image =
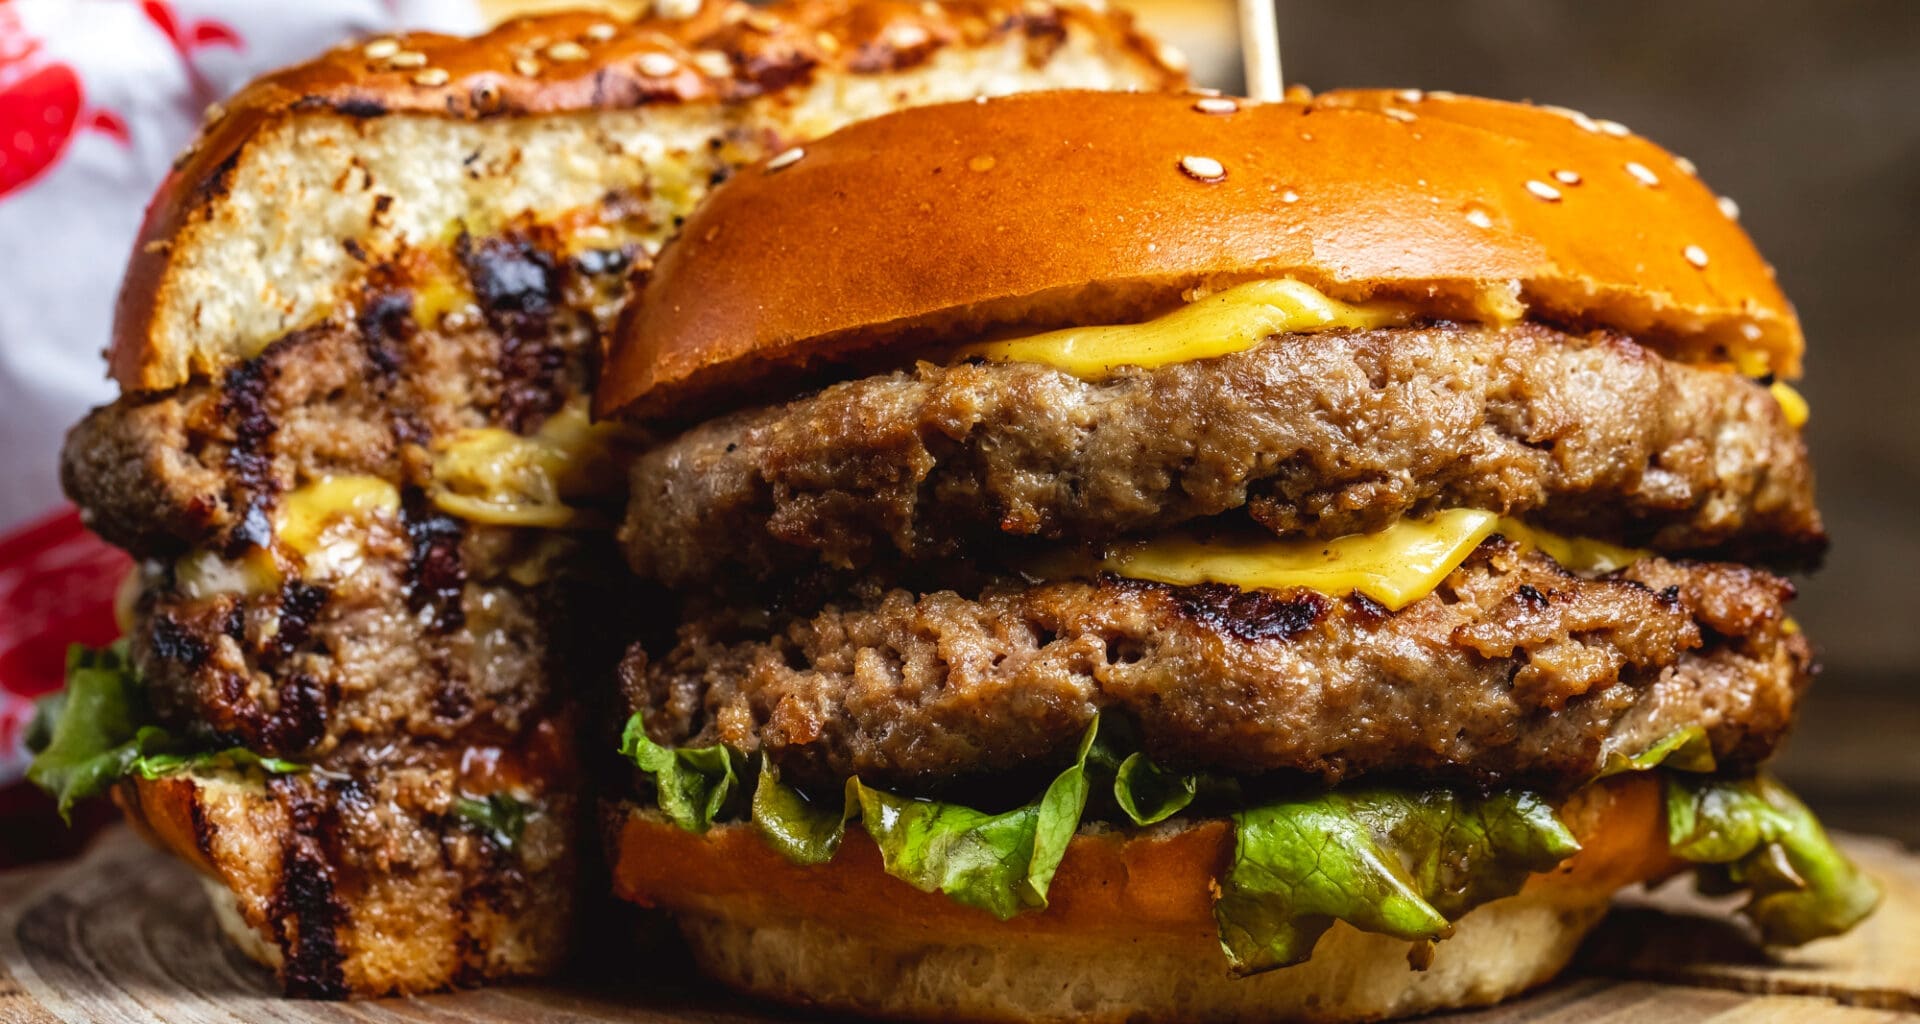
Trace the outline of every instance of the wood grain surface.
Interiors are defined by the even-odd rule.
[[[625,969],[559,984],[500,988],[414,999],[338,1004],[282,1000],[267,973],[231,950],[220,937],[199,885],[187,869],[116,829],[75,865],[0,876],[0,1024],[148,1024],[163,1021],[181,1024],[524,1024],[535,1021],[563,1024],[759,1024],[807,1018],[754,1005],[690,981],[683,969],[647,970],[659,957],[632,956]],[[1920,1021],[1920,916],[1920,860],[1889,841],[1848,838],[1844,845],[1887,886],[1888,898],[1880,913],[1854,935],[1815,944],[1774,965],[1764,962],[1740,937],[1723,910],[1675,887],[1625,901],[1582,955],[1588,973],[1506,1006],[1445,1017],[1446,1024],[1517,1024],[1521,1021],[1608,1024],[1637,1021],[1832,1022]]]

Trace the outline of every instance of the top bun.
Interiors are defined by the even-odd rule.
[[[1616,125],[1573,112],[1438,93],[1351,90],[1269,104],[1190,95],[1053,92],[930,107],[866,121],[742,173],[712,194],[666,251],[620,327],[596,401],[598,414],[669,420],[699,417],[717,404],[775,392],[798,377],[887,346],[905,355],[995,329],[1134,320],[1194,293],[1257,277],[1292,276],[1348,301],[1379,297],[1411,301],[1431,316],[1468,320],[1526,316],[1572,326],[1615,328],[1676,359],[1733,361],[1750,372],[1798,375],[1804,340],[1796,316],[1752,242],[1684,162]]]
[[[257,80],[208,112],[208,121],[157,192],[137,241],[118,301],[109,366],[126,392],[161,391],[221,372],[292,332],[353,319],[367,277],[397,267],[410,278],[442,261],[460,233],[486,234],[535,223],[551,228],[567,251],[617,246],[638,233],[648,252],[718,168],[754,159],[791,140],[815,137],[848,121],[913,104],[1038,87],[1167,88],[1185,84],[1177,56],[1137,31],[1127,14],[1074,3],[974,0],[925,5],[876,0],[782,0],[759,8],[731,0],[698,0],[633,21],[581,10],[513,20],[475,38],[419,33],[360,40]]]

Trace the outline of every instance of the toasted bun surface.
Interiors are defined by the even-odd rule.
[[[180,857],[202,875],[222,930],[246,955],[275,970],[288,995],[324,998],[419,993],[485,981],[549,974],[560,966],[568,948],[572,901],[572,796],[550,797],[549,817],[513,857],[498,860],[446,814],[387,805],[380,808],[393,828],[390,870],[369,871],[340,852],[343,817],[365,813],[366,798],[341,800],[297,776],[266,784],[242,777],[181,774],[149,780],[132,775],[114,788],[113,798],[137,830],[158,848]],[[436,853],[428,863],[401,864],[420,842]]]
[[[781,375],[886,345],[906,354],[996,328],[1119,322],[1163,307],[1187,292],[1265,276],[1294,276],[1342,298],[1400,297],[1437,316],[1468,319],[1518,315],[1629,331],[1662,352],[1706,360],[1751,352],[1780,374],[1797,374],[1803,343],[1798,320],[1752,243],[1704,185],[1657,145],[1569,112],[1452,95],[1357,91],[1273,104],[1240,103],[1235,113],[1193,96],[1056,92],[926,108],[871,120],[805,146],[803,156],[750,169],[715,192],[668,248],[622,326],[596,400],[599,413],[686,419],[719,395],[777,388]]]
[[[793,866],[744,825],[720,826],[703,835],[688,833],[645,811],[623,811],[614,824],[614,883],[620,897],[674,912],[704,969],[728,983],[769,998],[862,1013],[941,1019],[1361,1020],[1495,1001],[1548,979],[1562,967],[1618,888],[1670,872],[1657,780],[1642,776],[1594,785],[1576,794],[1562,810],[1584,849],[1551,873],[1535,876],[1519,895],[1480,907],[1462,919],[1424,974],[1408,970],[1408,943],[1336,925],[1306,964],[1240,980],[1229,978],[1212,917],[1210,888],[1231,857],[1231,834],[1224,821],[1173,823],[1135,834],[1086,829],[1072,841],[1051,887],[1048,909],[1004,922],[883,874],[879,852],[862,830],[852,829],[834,861],[818,867]]]
[[[209,121],[157,192],[135,248],[116,308],[110,373],[129,392],[167,390],[251,356],[284,335],[334,317],[351,319],[354,287],[372,268],[403,261],[410,250],[449,248],[460,232],[487,233],[528,219],[553,226],[581,250],[656,239],[704,189],[714,166],[755,159],[771,148],[905,105],[1037,87],[1165,88],[1185,82],[1170,53],[1135,31],[1128,16],[1066,4],[968,0],[934,6],[884,0],[785,0],[757,9],[725,0],[705,0],[691,18],[649,17],[630,22],[599,13],[571,12],[518,19],[474,39],[423,33],[355,42],[256,81],[209,114]]]

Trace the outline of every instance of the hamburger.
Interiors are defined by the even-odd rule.
[[[921,108],[864,121],[740,172],[696,208],[625,310],[595,395],[596,413],[660,437],[635,458],[619,543],[634,574],[673,596],[635,616],[622,667],[628,793],[605,811],[616,894],[671,914],[704,971],[755,996],[861,1014],[944,1019],[1358,1020],[1490,1003],[1551,979],[1621,888],[1695,870],[1706,888],[1739,893],[1756,942],[1790,945],[1851,928],[1878,899],[1806,808],[1765,772],[1814,673],[1784,572],[1814,565],[1826,545],[1794,391],[1805,340],[1766,262],[1691,166],[1613,124],[1568,111],[1434,93],[1353,91],[1261,104],[1208,95],[1051,92]]]
[[[860,0],[793,0],[766,6],[679,3],[638,21],[579,11],[515,20],[473,40],[420,33],[359,40],[253,83],[216,110],[156,197],[127,270],[108,362],[123,395],[73,428],[63,458],[64,484],[94,530],[140,560],[126,591],[124,645],[75,657],[67,695],[49,710],[32,776],[62,803],[110,792],[136,826],[199,870],[233,940],[275,970],[289,995],[332,998],[415,992],[554,971],[565,960],[580,888],[591,885],[591,779],[605,744],[588,728],[622,652],[602,618],[627,593],[608,535],[621,514],[629,433],[590,423],[586,407],[630,272],[643,271],[692,205],[735,169],[858,118],[917,104],[1039,87],[1167,88],[1184,76],[1124,15],[1072,5],[986,1],[924,6]]]

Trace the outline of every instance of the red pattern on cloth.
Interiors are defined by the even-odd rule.
[[[61,688],[66,650],[71,643],[101,645],[113,641],[119,633],[114,609],[116,589],[133,565],[128,556],[86,531],[76,510],[69,508],[0,538],[0,762],[16,754],[21,736],[32,715],[32,699]]]

